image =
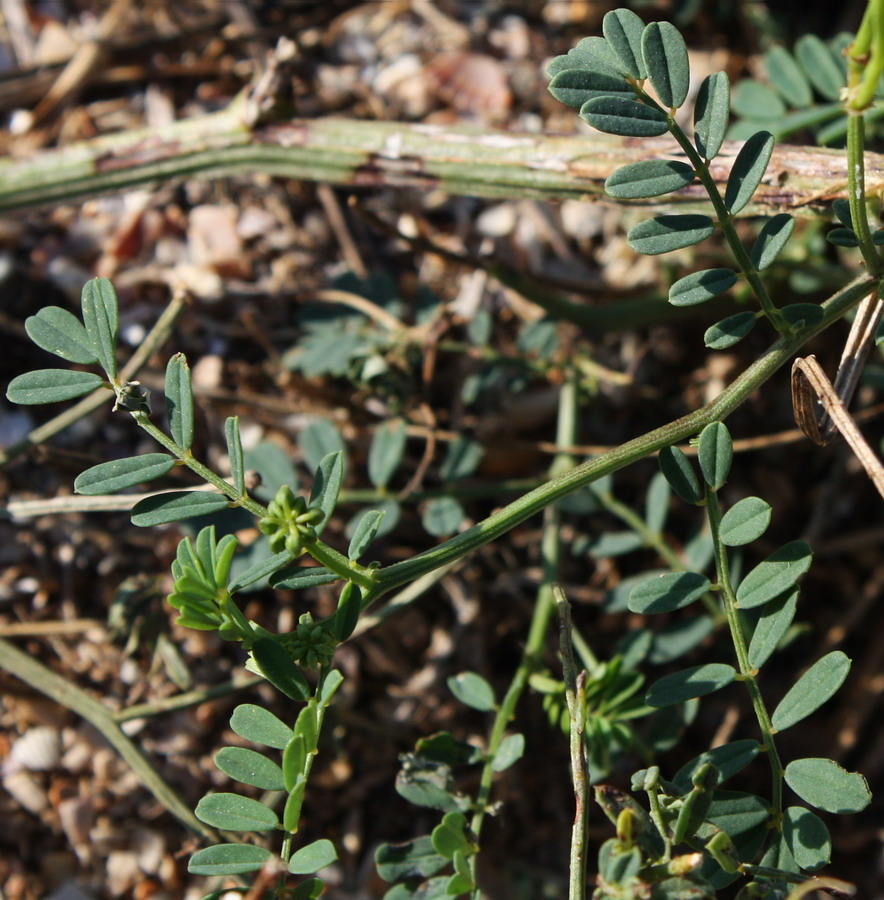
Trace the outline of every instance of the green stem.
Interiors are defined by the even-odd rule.
[[[848,109],[847,153],[848,159],[848,199],[852,224],[859,243],[859,248],[870,273],[877,275],[882,273],[882,264],[877,248],[873,242],[866,205],[864,137],[864,114]]]
[[[730,578],[730,572],[726,550],[719,537],[722,514],[717,495],[711,488],[706,487],[706,508],[712,534],[717,581],[738,663],[739,671],[748,691],[767,753],[772,773],[772,810],[774,827],[781,827],[784,770],[774,741],[774,729],[762,697],[756,676],[758,671],[750,665],[743,626],[740,617],[738,604]]]
[[[586,891],[586,847],[588,812],[588,782],[584,749],[584,735],[586,724],[586,671],[577,672],[573,649],[573,631],[569,604],[562,589],[556,585],[553,589],[560,620],[560,649],[569,715],[569,747],[573,787],[575,798],[575,812],[572,830],[569,866],[569,900],[584,900]]]
[[[847,110],[864,111],[872,104],[881,74],[884,69],[884,0],[870,0],[853,44],[848,49],[847,57],[849,70],[848,99]]]
[[[372,591],[377,587],[376,570],[363,566],[356,562],[349,560],[346,556],[319,539],[311,543],[305,545],[306,552],[322,565],[349,581],[353,582],[366,591]]]
[[[710,172],[709,165],[696,150],[693,144],[677,124],[671,119],[670,131],[690,161],[707,193],[729,247],[737,264],[753,291],[763,311],[775,328],[782,334],[789,334],[791,327],[774,304],[758,272],[752,264],[750,257],[734,225],[735,216],[727,209],[723,198]]]
[[[541,665],[544,645],[550,622],[555,610],[553,587],[558,578],[560,555],[559,521],[560,513],[553,504],[545,509],[543,538],[541,544],[542,576],[526,641],[518,668],[496,713],[489,738],[485,763],[481,773],[475,808],[470,827],[478,842],[488,805],[494,774],[491,764],[504,737],[508,724],[514,717],[516,708],[531,674]],[[576,434],[577,392],[573,380],[568,380],[562,387],[560,397],[556,441],[561,447],[574,444]],[[551,470],[567,464],[570,458],[563,454],[554,458]],[[474,854],[470,861],[471,873],[476,884],[477,858]],[[478,886],[474,894],[474,900],[479,900]]]
[[[868,275],[861,275],[823,304],[824,316],[820,322],[803,328],[796,334],[781,337],[711,403],[690,414],[644,434],[598,457],[583,463],[519,498],[467,530],[424,553],[376,571],[377,596],[424,574],[439,566],[460,558],[496,539],[557,500],[605,475],[616,471],[662,448],[687,439],[712,422],[723,420],[788,361],[802,345],[842,316],[875,286],[878,279]]]

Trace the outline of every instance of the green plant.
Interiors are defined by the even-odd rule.
[[[226,747],[215,757],[218,769],[241,783],[279,795],[268,803],[225,791],[206,796],[195,810],[201,823],[228,832],[278,835],[279,851],[226,836],[192,856],[189,866],[195,874],[240,877],[278,859],[284,874],[262,896],[315,897],[323,888],[319,877],[289,885],[285,874],[310,875],[335,860],[336,850],[325,838],[295,849],[303,803],[326,712],[343,678],[333,667],[335,647],[353,635],[362,614],[386,593],[437,572],[543,510],[543,576],[522,660],[502,700],[476,672],[457,675],[449,684],[460,702],[494,716],[484,753],[443,734],[420,742],[404,765],[398,788],[407,798],[445,813],[431,835],[379,852],[381,875],[396,883],[387,897],[479,895],[476,859],[494,775],[518,760],[524,742],[507,728],[527,685],[544,694],[550,717],[567,726],[578,751],[571,756],[577,771],[585,739],[592,777],[607,773],[616,757],[637,748],[649,765],[632,782],[648,796],[649,812],[624,792],[600,785],[597,796],[618,834],[601,848],[597,896],[708,897],[733,876],[749,875],[752,894],[774,896],[828,860],[825,825],[805,807],[783,807],[783,781],[808,804],[833,812],[860,809],[869,799],[863,780],[826,759],[779,763],[773,731],[794,725],[840,686],[850,665],[842,653],[828,654],[799,681],[770,716],[754,678],[792,621],[797,581],[810,565],[810,549],[798,542],[787,545],[736,583],[727,552],[760,537],[770,519],[770,507],[749,497],[722,514],[717,496],[729,473],[732,446],[721,421],[812,338],[877,289],[883,267],[864,204],[862,117],[879,79],[883,37],[870,14],[848,59],[849,205],[839,211],[849,239],[859,247],[868,270],[822,304],[776,305],[760,273],[780,254],[795,225],[786,213],[767,219],[751,247],[745,247],[734,223],[765,175],[774,136],[758,131],[745,142],[722,195],[709,174],[729,125],[729,85],[723,72],[708,76],[701,88],[691,137],[675,122],[690,85],[686,46],[669,23],[644,23],[623,9],[605,16],[605,38],[588,38],[550,66],[552,92],[597,128],[632,137],[672,134],[688,160],[651,160],[622,168],[608,179],[608,192],[627,201],[661,196],[699,180],[709,195],[719,230],[738,267],[705,269],[674,281],[668,297],[674,306],[698,305],[743,283],[759,303],[709,327],[705,344],[714,350],[733,346],[764,317],[775,330],[776,342],[709,405],[582,464],[559,452],[548,480],[485,519],[421,554],[387,566],[361,562],[383,526],[383,510],[369,510],[353,521],[346,554],[322,539],[336,509],[345,475],[345,452],[337,430],[319,422],[302,436],[302,450],[314,469],[309,495],[300,494],[287,471],[261,503],[247,486],[247,462],[235,417],[224,423],[231,478],[222,477],[194,456],[194,397],[187,360],[178,353],[168,363],[165,382],[166,432],[151,421],[148,391],[118,374],[117,299],[109,281],[96,278],[82,290],[82,318],[52,306],[29,318],[25,328],[36,345],[78,366],[98,366],[104,374],[55,368],[26,373],[9,383],[7,399],[26,404],[54,403],[105,390],[165,451],[99,464],[76,478],[75,490],[92,496],[124,490],[187,467],[211,489],[156,494],[135,504],[131,518],[138,527],[162,525],[239,508],[255,517],[267,548],[237,568],[237,538],[208,525],[179,544],[169,599],[182,624],[242,644],[250,669],[299,706],[291,725],[252,703],[238,706],[230,720],[234,732],[262,748],[281,751],[280,760],[247,748]],[[563,681],[541,664],[559,569],[563,499],[594,483],[596,502],[626,522],[631,532],[594,549],[597,556],[651,546],[676,570],[633,588],[627,602],[633,613],[676,612],[700,600],[706,608],[657,658],[667,662],[697,645],[716,626],[727,626],[738,664],[712,662],[658,679],[643,698],[644,663],[657,639],[643,629],[602,663],[576,634],[570,635],[587,673],[576,677],[566,656]],[[385,308],[391,333],[381,335],[373,322],[340,313],[311,322],[309,339],[289,357],[293,369],[349,376],[363,385],[381,376],[387,396],[398,398],[414,364],[408,333],[398,333],[385,293],[375,284],[374,308]],[[673,731],[654,742],[634,722],[656,707],[683,706],[675,731],[703,695],[738,681],[746,683],[763,740],[739,740],[690,762],[667,782],[653,763],[654,750],[673,740]],[[334,583],[339,589],[336,611],[318,622],[305,612],[288,634],[274,634],[245,617],[236,596],[263,582],[293,590]],[[707,508],[716,580],[704,576],[702,538],[682,560],[661,537],[669,497],[666,484],[685,500]],[[716,233],[711,216],[658,215],[633,227],[628,240],[636,251],[655,255],[692,246]],[[663,478],[652,482],[644,520],[616,501],[605,476],[658,450]],[[396,419],[376,430],[369,455],[368,476],[383,501],[403,453],[405,429]],[[772,767],[771,798],[721,792],[718,785],[764,751]],[[564,361],[556,444],[574,445],[581,368]],[[441,477],[451,482],[472,472],[480,460],[476,442],[461,438],[451,444]],[[449,535],[461,524],[462,511],[440,501],[423,520],[430,534]],[[473,765],[481,772],[475,797],[464,797],[452,782],[455,767]],[[522,350],[549,350],[551,328],[544,321],[523,335]],[[698,434],[703,487],[686,456],[673,445]],[[842,788],[840,806],[818,783],[828,777]],[[574,829],[575,858],[584,858],[585,833]],[[570,879],[573,898],[586,888],[579,874]],[[754,624],[743,610],[764,609]]]

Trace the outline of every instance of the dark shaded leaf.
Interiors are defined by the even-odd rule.
[[[614,171],[605,182],[605,189],[608,194],[619,199],[634,199],[654,197],[675,191],[688,185],[695,179],[696,174],[691,166],[676,160],[644,160],[639,162],[623,166]]]
[[[700,503],[704,498],[704,493],[690,460],[679,448],[672,446],[661,450],[658,455],[658,463],[660,470],[676,494],[686,502],[694,504]]]
[[[639,223],[632,227],[627,236],[627,242],[636,252],[648,255],[657,255],[697,244],[712,235],[714,231],[713,221],[707,216],[698,214],[679,214],[658,216]]]
[[[788,214],[782,213],[769,218],[758,235],[750,253],[750,259],[754,268],[760,271],[768,267],[780,252],[790,237],[794,229],[794,218]]]
[[[378,874],[384,881],[393,882],[402,879],[412,879],[430,877],[446,865],[448,861],[437,853],[433,848],[430,836],[424,836],[401,844],[382,844],[375,853],[375,862]]]
[[[698,151],[705,160],[712,160],[718,153],[725,137],[729,118],[730,92],[729,79],[724,71],[711,74],[705,78],[700,87],[697,97],[694,115],[694,141]]]
[[[384,516],[384,512],[379,510],[367,510],[360,518],[351,538],[347,553],[349,560],[356,560],[363,555],[374,540]]]
[[[824,314],[824,310],[821,306],[811,303],[796,303],[781,307],[780,312],[789,324],[798,327],[816,324],[823,320]]]
[[[323,457],[315,473],[308,506],[317,507],[324,513],[324,518],[313,527],[317,535],[321,534],[330,520],[336,504],[345,473],[345,460],[343,451],[339,450]]]
[[[689,762],[678,771],[672,780],[673,784],[681,790],[686,791],[690,790],[692,785],[691,778],[700,766],[708,762],[713,764],[720,773],[718,785],[735,775],[756,758],[763,748],[756,740],[745,739],[725,744],[704,752]]]
[[[676,281],[670,288],[668,298],[670,303],[675,306],[687,306],[696,305],[707,301],[730,289],[737,281],[737,273],[730,269],[722,268],[716,268],[695,272]]]
[[[736,678],[736,671],[732,666],[718,663],[710,663],[677,672],[660,679],[650,686],[645,699],[646,704],[653,707],[669,706],[714,692],[730,684]]]
[[[726,207],[732,214],[736,214],[748,204],[764,176],[772,154],[775,143],[773,135],[765,131],[760,131],[747,140],[735,159],[727,182],[724,199]]]
[[[718,350],[726,349],[734,345],[744,338],[753,328],[758,318],[756,314],[750,311],[745,311],[729,317],[708,328],[704,334],[704,342],[707,347]]]
[[[310,695],[310,688],[303,674],[286,649],[274,639],[261,637],[255,641],[251,651],[253,659],[266,679],[282,693],[294,700],[307,700]]]

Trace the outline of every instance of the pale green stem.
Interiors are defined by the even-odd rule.
[[[569,716],[569,747],[573,787],[575,798],[575,813],[572,828],[569,869],[569,900],[584,900],[586,891],[586,847],[588,812],[588,782],[584,749],[584,734],[586,723],[585,693],[586,675],[585,669],[578,674],[573,651],[573,631],[569,604],[563,590],[556,584],[554,592],[560,623],[560,650]]]
[[[719,537],[722,514],[716,492],[706,487],[706,509],[712,533],[717,581],[737,659],[739,671],[748,691],[766,750],[772,774],[772,804],[773,826],[780,829],[782,818],[783,780],[784,770],[775,744],[773,727],[756,678],[757,670],[750,665],[743,626],[740,618],[739,607],[730,578],[730,570],[726,550]]]
[[[881,258],[873,241],[868,219],[865,187],[864,116],[862,112],[853,111],[848,109],[847,149],[848,161],[848,199],[852,224],[859,243],[859,248],[870,273],[878,275],[882,272]]]

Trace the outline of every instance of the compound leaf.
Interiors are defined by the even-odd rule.
[[[205,876],[218,876],[242,874],[259,870],[272,856],[271,851],[265,848],[248,844],[225,843],[212,846],[196,852],[188,861],[188,873]]]
[[[686,502],[694,504],[700,503],[704,497],[704,493],[691,463],[685,453],[675,446],[671,446],[660,451],[658,457],[658,465],[665,478],[677,495]]]
[[[592,126],[603,132],[630,137],[650,137],[662,135],[668,130],[668,118],[665,112],[630,98],[615,96],[601,96],[589,100],[581,107],[580,116]]]
[[[230,726],[234,732],[245,739],[254,743],[282,750],[287,746],[293,735],[293,730],[273,714],[264,708],[253,704],[241,704],[235,708],[230,720]]]
[[[484,678],[473,672],[464,672],[447,678],[447,685],[456,698],[465,705],[480,711],[489,711],[495,709],[495,699],[492,687]]]
[[[638,584],[631,592],[628,603],[629,611],[646,614],[669,612],[685,607],[699,599],[711,586],[709,579],[701,574],[690,572],[673,572],[652,578]]]
[[[785,635],[794,618],[800,589],[796,588],[786,593],[765,606],[756,624],[748,650],[748,661],[753,668],[760,668],[771,656]]]
[[[214,757],[214,763],[219,770],[235,780],[264,790],[279,791],[285,788],[282,768],[266,756],[248,748],[227,746],[220,749]]]
[[[730,547],[742,546],[755,540],[766,531],[771,521],[772,507],[759,497],[748,497],[739,501],[723,515],[720,523],[719,536],[722,543]]]
[[[806,808],[793,806],[785,809],[782,826],[783,836],[797,864],[803,869],[812,871],[826,865],[831,859],[831,841],[827,827],[818,816]]]
[[[730,111],[730,86],[727,74],[723,71],[710,74],[705,78],[700,87],[697,97],[694,115],[694,141],[698,151],[705,160],[712,160],[718,153],[725,137]]]
[[[307,874],[316,872],[332,863],[338,859],[338,854],[332,842],[327,839],[319,839],[301,848],[293,854],[289,861],[288,870],[290,874]]]
[[[641,19],[629,9],[617,9],[609,12],[603,18],[602,27],[603,33],[608,45],[616,56],[624,73],[635,79],[644,79],[648,75],[642,53],[642,36],[644,25]]]
[[[652,22],[645,27],[641,39],[642,54],[649,78],[663,106],[670,108],[679,108],[684,102],[687,96],[690,80],[690,71],[687,48],[684,39],[676,27],[667,22]]]
[[[746,575],[738,587],[736,595],[739,605],[745,609],[754,608],[770,601],[795,585],[801,576],[807,572],[812,562],[812,550],[806,542],[798,540],[782,546]]]
[[[747,205],[763,178],[770,160],[775,142],[773,135],[766,131],[759,131],[746,141],[734,161],[727,183],[725,193],[725,205],[732,214],[739,212]]]
[[[111,282],[105,278],[93,278],[84,285],[81,297],[81,303],[84,327],[90,338],[94,352],[109,379],[113,381],[117,373],[115,354],[118,329],[118,300]]]
[[[744,311],[726,318],[708,328],[704,334],[704,342],[707,347],[717,350],[722,350],[733,346],[745,337],[755,325],[757,320],[757,315],[750,311]]]
[[[712,663],[694,667],[663,677],[650,686],[645,699],[646,705],[654,707],[662,707],[672,705],[712,693],[730,684],[736,678],[736,671],[731,665]]]
[[[699,437],[698,459],[705,482],[714,490],[720,489],[725,483],[729,474],[733,456],[733,443],[727,427],[721,422],[713,422],[704,428]]]
[[[832,760],[824,758],[805,758],[792,761],[787,765],[784,776],[786,782],[792,790],[806,802],[815,807],[831,813],[854,813],[865,809],[871,801],[871,793],[864,777],[858,772],[848,772]]]
[[[836,693],[846,678],[852,662],[843,652],[837,650],[831,652],[812,665],[791,688],[783,698],[773,713],[771,719],[774,728],[780,731],[785,730],[812,713]]]
[[[278,827],[278,818],[273,811],[256,800],[232,793],[221,792],[207,795],[200,800],[195,810],[195,814],[199,820],[213,827],[239,832],[268,831]]]
[[[63,369],[44,369],[25,373],[11,380],[7,388],[6,397],[11,402],[23,405],[35,405],[65,401],[82,396],[105,384],[104,378],[94,373],[74,371]]]
[[[113,493],[160,477],[168,473],[175,465],[175,458],[166,453],[151,453],[140,456],[115,460],[94,466],[82,473],[75,479],[74,488],[76,492],[85,495],[97,495]]]
[[[636,252],[648,255],[657,255],[691,246],[700,242],[711,236],[714,231],[713,221],[707,216],[699,214],[661,215],[639,223],[630,229],[627,236],[627,242]]]
[[[675,191],[688,185],[694,180],[696,173],[691,166],[676,160],[658,160],[650,159],[623,166],[614,171],[605,182],[605,189],[608,194],[619,199],[635,199],[655,197]]]
[[[687,306],[696,305],[707,301],[730,289],[737,281],[737,273],[730,269],[724,268],[715,268],[695,272],[678,280],[670,287],[668,299],[673,306]]]
[[[25,329],[28,335],[35,344],[45,350],[71,362],[86,365],[97,363],[98,359],[89,336],[82,322],[69,311],[55,306],[51,306],[43,309],[25,320]]]
[[[794,218],[785,212],[769,218],[755,240],[750,253],[750,259],[754,268],[761,271],[771,264],[787,242],[794,229]]]

